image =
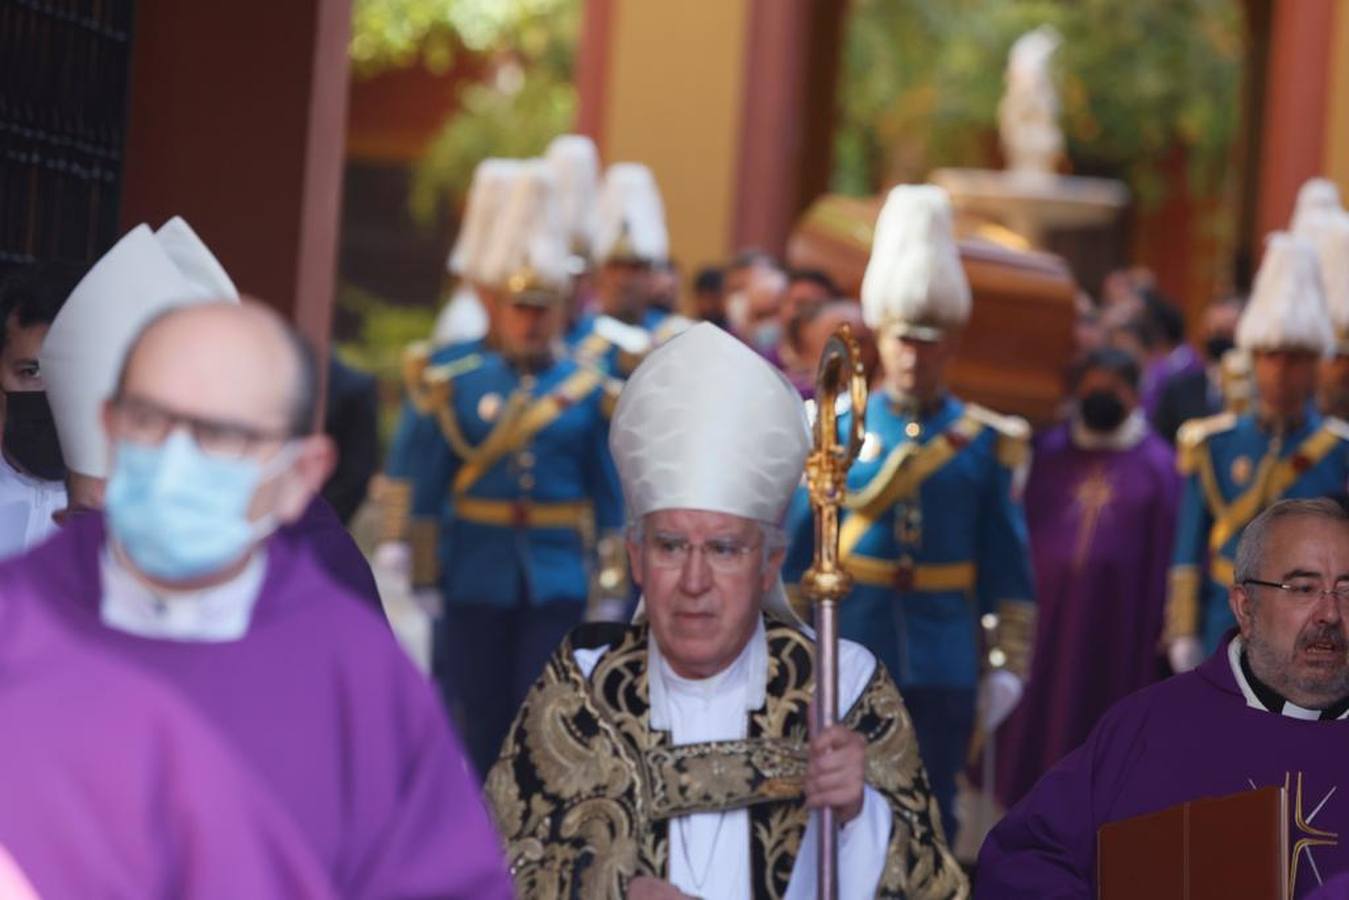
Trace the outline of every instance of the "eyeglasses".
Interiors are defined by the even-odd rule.
[[[1300,601],[1308,601],[1316,599],[1323,595],[1332,595],[1339,603],[1349,603],[1349,581],[1340,581],[1330,588],[1323,588],[1319,582],[1298,580],[1286,583],[1268,581],[1257,579],[1246,579],[1240,583],[1244,585],[1257,585],[1275,588],[1281,591],[1286,595]]]
[[[293,436],[288,431],[264,429],[242,423],[197,417],[173,411],[146,399],[127,395],[119,395],[110,402],[117,436],[136,443],[151,446],[162,444],[173,431],[180,427],[186,428],[199,449],[206,454],[222,458],[239,459],[252,455],[267,444],[285,441]]]
[[[701,551],[709,566],[716,571],[726,573],[737,572],[744,568],[746,562],[761,545],[727,538],[714,538],[696,545],[683,536],[668,534],[653,534],[646,541],[649,552],[648,560],[652,565],[662,568],[682,568],[695,550]]]

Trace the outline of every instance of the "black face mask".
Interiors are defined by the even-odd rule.
[[[5,392],[6,406],[3,434],[3,450],[10,460],[25,472],[43,480],[56,481],[65,478],[66,470],[53,417],[45,391],[24,391],[20,392]]]
[[[1207,339],[1204,344],[1206,358],[1211,362],[1218,363],[1226,353],[1235,347],[1234,341],[1231,337],[1223,336],[1215,336]]]
[[[1100,433],[1108,433],[1117,429],[1124,420],[1127,412],[1124,402],[1114,392],[1102,389],[1090,392],[1079,401],[1079,407],[1082,420],[1089,430]]]

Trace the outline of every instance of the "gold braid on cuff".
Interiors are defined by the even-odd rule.
[[[1168,584],[1164,636],[1167,641],[1199,634],[1199,600],[1201,577],[1199,567],[1191,565],[1173,566],[1168,575]]]
[[[380,514],[380,536],[382,542],[394,541],[399,542],[407,540],[411,507],[412,488],[410,483],[404,480],[388,479],[381,489],[379,504]]]
[[[1002,668],[1016,675],[1024,681],[1028,678],[1033,649],[1036,620],[1036,608],[1032,603],[1021,601],[1001,601],[998,606],[997,620],[992,647],[988,659],[994,668]]]
[[[412,583],[414,587],[422,587],[435,586],[439,578],[439,567],[437,553],[439,526],[435,519],[419,519],[411,522],[410,531],[410,540],[412,560]]]

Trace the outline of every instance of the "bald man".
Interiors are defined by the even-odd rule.
[[[508,897],[510,890],[496,836],[438,700],[367,605],[331,578],[302,540],[274,532],[302,516],[333,466],[334,451],[328,437],[312,433],[318,384],[312,355],[291,328],[261,304],[206,303],[172,310],[151,321],[132,344],[102,418],[112,458],[102,514],[76,516],[58,537],[18,563],[25,585],[100,644],[176,685],[234,746],[291,814],[343,897]]]

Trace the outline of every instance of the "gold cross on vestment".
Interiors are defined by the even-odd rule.
[[[1077,485],[1074,494],[1075,503],[1080,512],[1078,538],[1074,559],[1074,567],[1079,569],[1084,565],[1102,514],[1114,499],[1114,489],[1104,464],[1099,464]]]

